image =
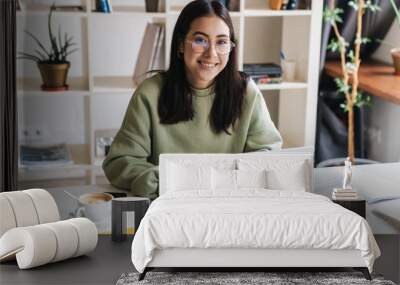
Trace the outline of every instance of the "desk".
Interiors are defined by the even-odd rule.
[[[374,96],[381,97],[381,98],[400,105],[400,76],[394,75],[394,67],[386,65],[373,61],[370,62],[362,62],[359,71],[359,88]],[[340,62],[334,61],[330,61],[325,63],[325,70],[327,74],[333,77],[340,77],[342,73]]]
[[[83,194],[88,193],[95,192],[99,193],[104,192],[123,192],[129,195],[130,193],[122,191],[114,187],[109,184],[102,185],[91,185],[73,186],[46,188],[47,191],[52,195],[56,202],[60,213],[61,220],[71,218],[71,214],[79,206],[76,200],[68,196],[64,191],[67,191],[77,197]]]

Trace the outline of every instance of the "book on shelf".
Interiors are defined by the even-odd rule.
[[[250,76],[255,82],[257,84],[275,84],[282,83],[282,70],[280,66],[276,64],[272,63],[262,63],[258,64],[244,64],[244,69],[243,67],[244,72]]]
[[[334,188],[334,189],[332,193],[332,198],[336,200],[357,200],[359,197],[358,198],[358,194],[354,189],[350,189]]]
[[[110,13],[112,12],[112,8],[111,5],[110,0],[96,0],[95,4],[96,10],[94,11],[105,13]]]
[[[263,76],[255,76],[257,77],[251,76],[251,77],[257,85],[258,84],[278,84],[283,82],[282,77],[271,77],[267,75]]]
[[[358,195],[354,196],[355,197],[343,196],[339,196],[332,194],[332,199],[335,200],[357,200],[359,199]]]
[[[159,70],[164,69],[165,57],[165,51],[164,53],[165,47],[165,39],[164,41],[165,35],[165,27],[164,25],[160,25],[159,32],[157,38],[156,50],[153,58],[150,70]]]
[[[165,12],[166,8],[165,7],[165,1],[167,0],[158,0],[158,3],[157,12]]]
[[[70,153],[65,143],[60,144],[48,145],[39,146],[33,145],[20,145],[20,164],[24,166],[47,166],[66,165],[73,164]]]
[[[259,63],[257,64],[244,64],[243,67],[243,71],[249,75],[251,76],[258,75],[268,75],[276,77],[282,76],[282,69],[280,65],[273,63]]]
[[[158,23],[148,23],[145,30],[135,67],[133,78],[135,84],[138,85],[145,79],[151,75],[148,71],[164,68],[164,63],[165,59],[164,50],[165,40],[164,42],[165,34],[165,25]]]
[[[112,0],[106,0],[106,5],[108,13],[111,13],[112,11],[112,6],[110,1]]]
[[[253,78],[264,77],[278,78],[278,79],[282,77],[282,70],[281,66],[274,63],[258,63],[256,64],[244,64],[243,66],[243,70],[245,73]]]
[[[344,194],[347,193],[356,193],[356,191],[351,188],[334,188],[333,192],[336,193]]]
[[[84,7],[81,5],[56,5],[54,8],[55,11],[75,12],[75,11],[79,12],[84,11]]]

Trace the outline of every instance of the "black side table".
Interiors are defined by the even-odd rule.
[[[366,201],[364,200],[332,200],[333,202],[338,204],[347,209],[350,210],[364,218],[366,218]]]
[[[122,241],[126,239],[126,234],[123,232],[126,228],[126,212],[134,212],[134,220],[135,232],[136,232],[142,219],[144,216],[150,204],[150,199],[141,197],[126,197],[122,198],[113,198],[112,201],[112,241]]]

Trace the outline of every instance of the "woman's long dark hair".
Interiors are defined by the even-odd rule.
[[[199,0],[195,0],[184,7],[176,23],[172,38],[169,69],[165,73],[166,79],[159,98],[158,105],[158,112],[161,124],[174,124],[183,121],[193,120],[194,112],[192,105],[192,91],[185,72],[185,65],[183,57],[179,55],[179,49],[189,31],[191,23],[197,18],[207,16],[216,16],[220,18],[228,25],[230,32],[230,40],[236,44],[233,26],[228,10],[218,1]],[[231,126],[234,127],[236,121],[240,116],[244,99],[244,95],[248,79],[246,75],[238,71],[237,52],[237,48],[233,47],[226,66],[217,76],[215,80],[215,97],[210,114],[210,122],[211,126],[216,133],[225,132],[230,135],[228,130]]]

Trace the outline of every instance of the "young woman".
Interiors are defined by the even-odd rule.
[[[137,88],[129,104],[122,126],[114,140],[109,153],[103,164],[104,172],[111,183],[118,188],[129,189],[134,195],[148,197],[154,200],[158,195],[158,162],[160,153],[237,153],[261,150],[279,149],[282,144],[281,136],[272,122],[263,97],[256,84],[243,73],[238,71],[237,50],[232,22],[227,9],[219,1],[196,0],[184,7],[177,21],[173,34],[169,69],[146,80]]]

